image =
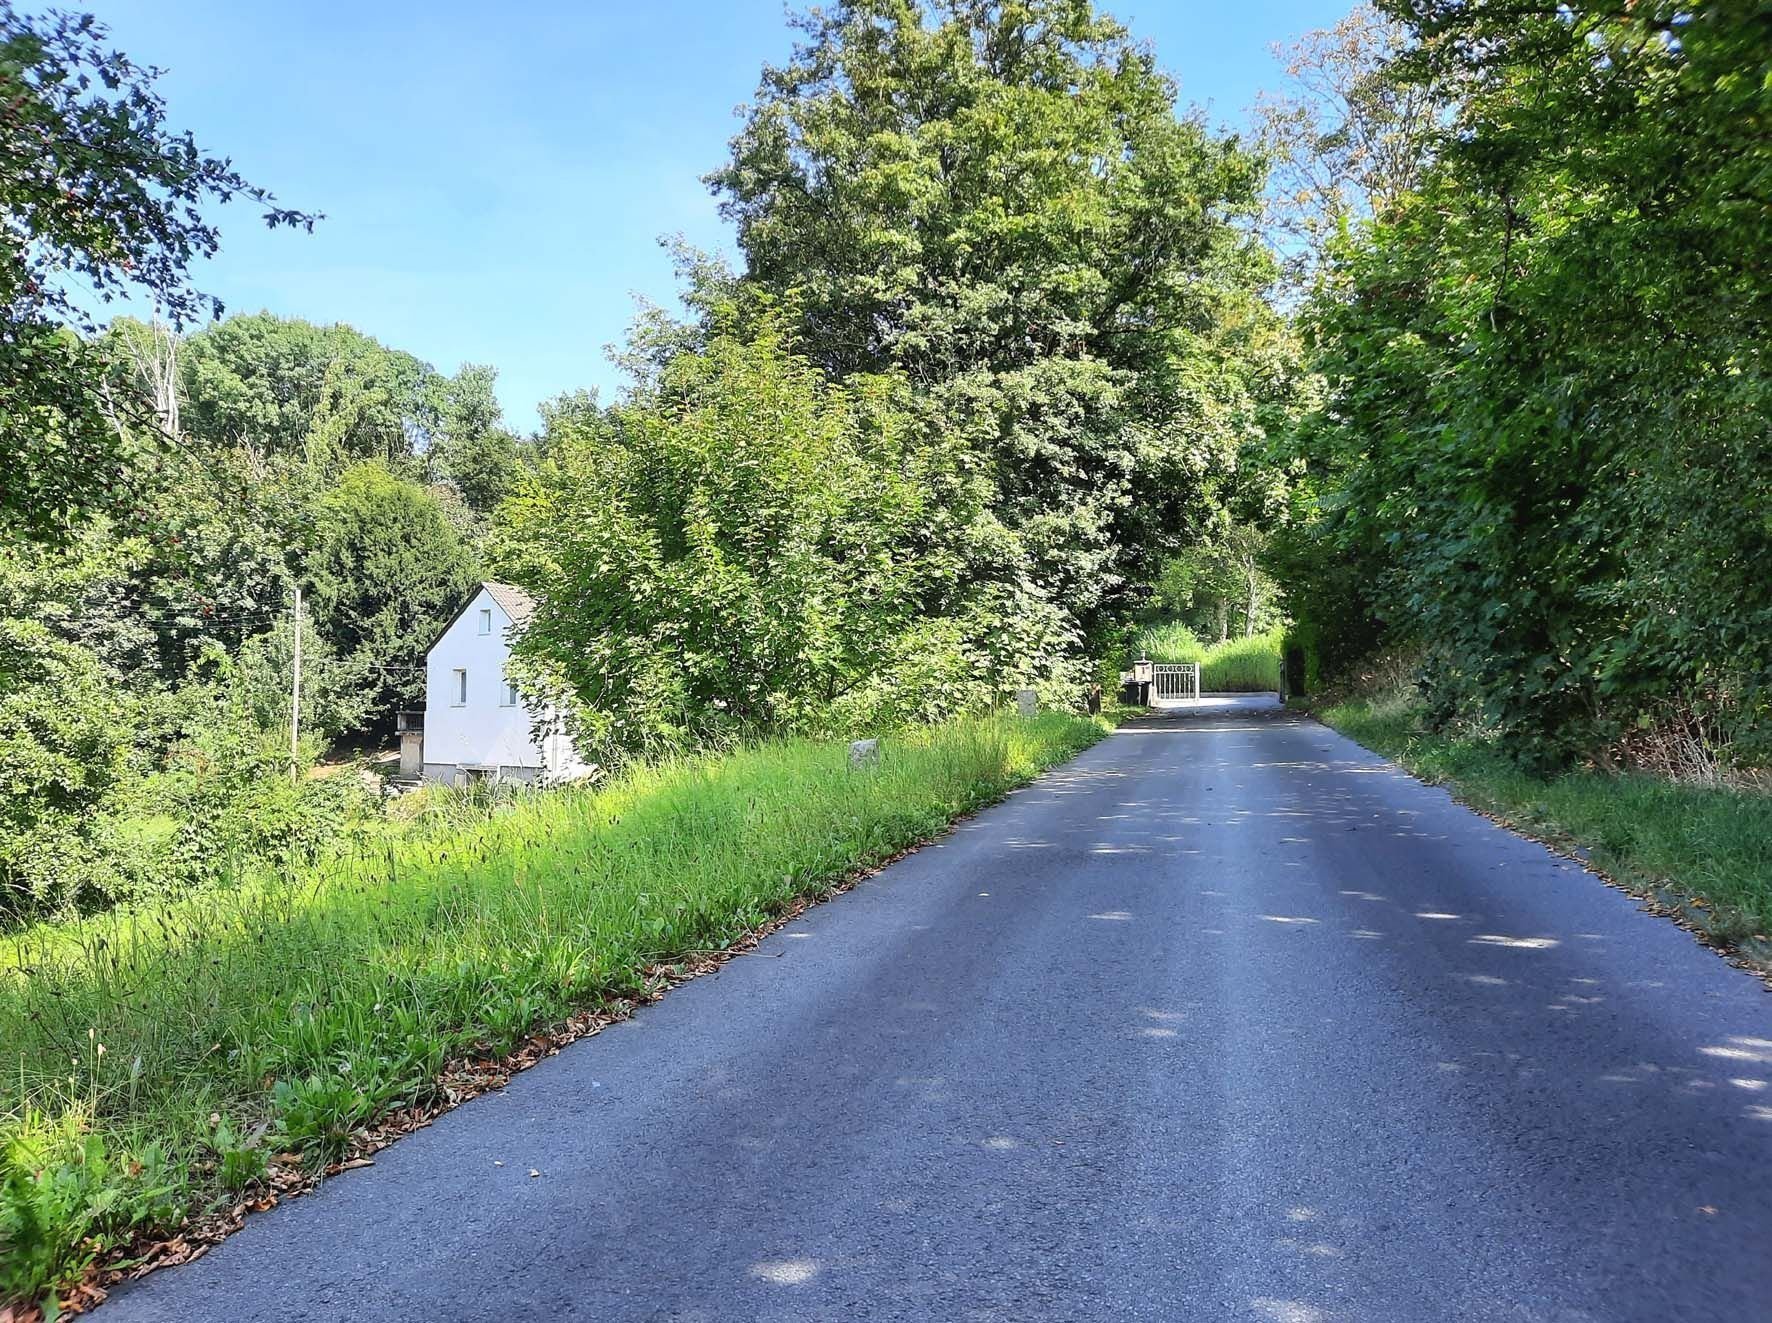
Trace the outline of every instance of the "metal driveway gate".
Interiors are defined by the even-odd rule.
[[[1201,695],[1200,686],[1200,668],[1198,663],[1160,663],[1153,666],[1152,695],[1153,700],[1176,699],[1199,699]]]

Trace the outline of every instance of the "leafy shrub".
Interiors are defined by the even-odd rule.
[[[54,1116],[30,1106],[0,1121],[0,1302],[38,1299],[49,1284],[77,1277],[96,1255],[142,1226],[170,1227],[183,1217],[189,1202],[189,1176],[167,1160],[163,1146],[151,1142],[120,1160],[112,1156],[102,1135],[84,1132],[92,1119],[91,1108],[76,1103]]]
[[[282,869],[311,861],[362,826],[374,811],[373,799],[353,776],[291,779],[286,731],[262,722],[262,675],[216,654],[210,674],[173,691],[130,691],[108,676],[91,650],[58,638],[34,620],[0,620],[0,922],[99,909],[226,881],[245,868],[265,863]],[[303,748],[303,771],[319,748],[311,737]]]
[[[1763,203],[1772,153],[1760,128],[1772,106],[1764,18],[1752,6],[1718,5],[1667,42],[1658,9],[1546,11],[1427,0],[1385,7],[1407,26],[1413,50],[1382,75],[1454,92],[1418,183],[1370,224],[1350,226],[1308,317],[1329,399],[1300,437],[1311,487],[1284,578],[1312,627],[1303,638],[1333,668],[1352,651],[1414,643],[1427,652],[1428,720],[1447,734],[1481,728],[1524,764],[1548,771],[1603,757],[1671,700],[1717,730],[1743,761],[1772,759],[1772,382],[1762,347],[1772,335],[1772,288],[1758,256],[1772,246],[1772,214]]]
[[[985,493],[950,437],[920,427],[903,381],[885,376],[832,384],[814,363],[792,351],[780,317],[764,312],[753,329],[722,326],[700,351],[678,354],[633,401],[608,414],[560,416],[545,465],[502,506],[497,552],[507,577],[536,589],[538,610],[517,642],[512,666],[535,691],[559,698],[591,760],[610,766],[626,758],[722,747],[755,735],[858,733],[978,711],[1025,685],[1068,703],[1077,696],[1085,671],[1076,624],[1032,583],[1019,545],[981,508]]]
[[[276,1081],[270,1102],[279,1140],[285,1146],[303,1152],[317,1168],[341,1156],[352,1133],[377,1113],[376,1103],[352,1079],[336,1073]]]

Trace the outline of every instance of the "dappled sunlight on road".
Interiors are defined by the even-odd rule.
[[[768,1261],[751,1265],[750,1275],[759,1280],[782,1286],[798,1286],[810,1282],[820,1271],[816,1262],[806,1259]]]
[[[1481,934],[1468,940],[1473,944],[1477,944],[1504,947],[1513,949],[1544,950],[1560,945],[1557,939],[1546,937],[1517,937],[1494,934]]]
[[[1749,1037],[1732,1037],[1726,1044],[1701,1047],[1700,1051],[1708,1056],[1772,1065],[1772,1040]]]
[[[1258,1297],[1250,1301],[1255,1317],[1270,1323],[1328,1323],[1329,1316],[1322,1310],[1299,1301]]]

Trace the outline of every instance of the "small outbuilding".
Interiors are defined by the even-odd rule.
[[[529,703],[507,671],[512,641],[534,614],[534,601],[523,589],[487,580],[481,583],[427,652],[425,706],[422,724],[422,774],[426,781],[460,785],[479,780],[500,780],[540,785],[580,779],[593,769],[579,755],[552,705]]]

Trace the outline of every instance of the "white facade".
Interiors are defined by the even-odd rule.
[[[530,782],[552,782],[573,779],[589,771],[549,708],[529,709],[506,674],[511,634],[527,621],[533,605],[518,588],[485,582],[427,653],[426,695],[423,738],[423,776],[428,780],[459,784],[481,777]],[[534,734],[537,715],[550,727],[538,744]]]

